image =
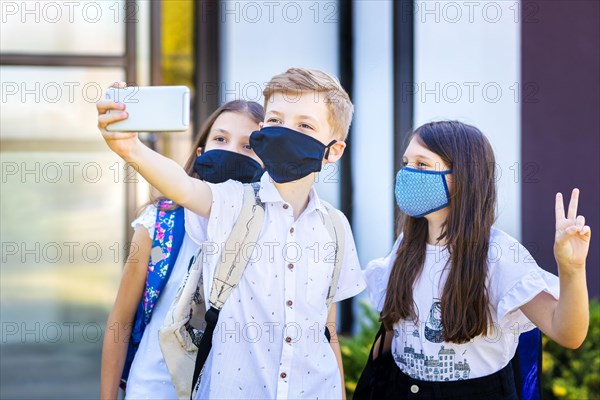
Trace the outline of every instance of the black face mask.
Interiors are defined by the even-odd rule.
[[[265,169],[276,183],[285,183],[300,179],[310,174],[321,170],[323,159],[327,157],[330,148],[337,140],[333,140],[327,145],[312,137],[285,127],[275,126],[264,128],[251,134],[250,139],[250,144],[252,148],[265,165]]]
[[[258,182],[261,176],[264,171],[260,164],[250,157],[234,152],[223,150],[210,150],[206,152],[202,151],[201,155],[196,158],[194,165],[194,171],[198,174],[201,179],[211,183],[221,183],[231,179],[244,183]]]

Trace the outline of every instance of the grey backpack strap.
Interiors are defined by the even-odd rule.
[[[328,232],[331,239],[335,241],[335,257],[333,275],[330,284],[326,301],[327,307],[330,306],[336,293],[345,249],[345,231],[343,223],[337,210],[327,203],[322,201],[322,203],[325,207],[328,213],[320,213],[323,222]]]
[[[261,231],[264,219],[264,203],[261,202],[258,194],[260,187],[260,183],[244,184],[243,204],[240,213],[226,242],[220,253],[220,257],[212,280],[209,300],[211,307],[205,313],[206,328],[199,344],[193,372],[190,400],[194,397],[199,384],[199,379],[212,346],[212,338],[218,319],[220,311],[232,291],[239,283],[247,264],[248,260],[243,257],[246,244],[250,243],[255,244]]]
[[[258,193],[260,187],[260,183],[244,184],[244,190],[243,203],[240,214],[224,247],[221,251],[221,256],[216,268],[212,283],[209,300],[212,307],[220,310],[231,293],[240,281],[248,261],[244,253],[245,245],[249,243],[256,243],[264,221],[264,204],[260,200]]]

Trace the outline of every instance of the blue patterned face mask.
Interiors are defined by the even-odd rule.
[[[398,207],[405,213],[413,217],[418,218],[422,217],[428,214],[446,207],[450,203],[449,193],[445,176],[452,173],[452,170],[438,171],[421,170],[405,167],[398,172],[396,179],[395,194]]]

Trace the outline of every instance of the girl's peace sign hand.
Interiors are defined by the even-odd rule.
[[[585,268],[586,257],[588,253],[591,236],[591,230],[589,226],[585,225],[585,218],[581,215],[577,215],[578,202],[579,196],[579,189],[573,189],[566,218],[562,194],[557,192],[555,203],[556,227],[554,249],[554,253],[559,269],[560,273],[574,272]]]

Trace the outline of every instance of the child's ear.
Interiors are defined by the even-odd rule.
[[[336,141],[329,149],[329,153],[327,159],[326,157],[326,162],[333,163],[337,162],[342,156],[344,152],[346,145],[346,143],[342,141]]]
[[[196,150],[196,156],[200,156],[202,152],[202,147],[198,147]]]
[[[261,130],[263,128],[264,124],[264,122],[259,122],[259,130]]]

